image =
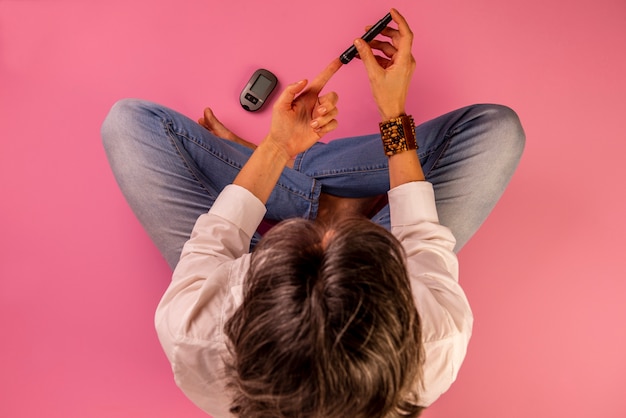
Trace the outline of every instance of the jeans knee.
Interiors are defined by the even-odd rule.
[[[134,99],[121,99],[112,106],[104,120],[101,126],[101,138],[106,149],[107,147],[113,146],[116,142],[125,137],[124,132],[131,128],[133,121],[136,120],[136,113],[140,108],[141,101]]]
[[[476,106],[475,110],[479,112],[481,118],[484,118],[485,126],[489,133],[485,137],[488,143],[484,144],[490,149],[490,153],[495,156],[503,165],[516,166],[522,156],[525,146],[525,133],[517,113],[509,107],[503,105],[493,104],[484,104]]]
[[[494,120],[494,128],[497,132],[497,136],[500,147],[508,151],[508,154],[515,158],[519,159],[524,151],[526,137],[519,117],[515,111],[509,107],[502,105],[489,105],[491,116]]]
[[[151,103],[136,99],[122,99],[114,104],[105,118],[101,127],[101,138],[104,150],[110,166],[116,177],[125,176],[127,172],[141,160],[149,147],[146,147],[146,142],[151,140],[154,136],[150,130],[154,120]]]

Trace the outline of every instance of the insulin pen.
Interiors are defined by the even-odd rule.
[[[389,13],[380,20],[365,33],[362,37],[363,40],[368,43],[374,39],[392,20],[391,14]],[[340,61],[344,64],[348,63],[356,56],[357,52],[356,48],[353,44],[340,56]]]

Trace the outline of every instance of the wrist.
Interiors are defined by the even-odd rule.
[[[381,117],[381,121],[384,122],[398,117],[406,114],[404,107],[397,107],[382,110],[384,109],[379,109],[379,113]]]
[[[268,200],[288,160],[287,154],[281,145],[277,144],[268,136],[254,151],[239,173],[234,180],[233,183],[245,188],[256,196],[259,200],[265,204]]]
[[[415,125],[413,117],[408,115],[403,115],[398,117],[389,119],[384,121],[379,124],[383,146],[386,155],[391,156],[406,151],[415,150],[418,148],[416,140]]]

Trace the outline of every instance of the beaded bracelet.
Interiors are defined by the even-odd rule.
[[[415,125],[413,117],[409,115],[402,115],[400,116],[379,124],[383,144],[385,153],[387,156],[391,156],[397,153],[409,150],[415,150],[418,148],[415,136]]]

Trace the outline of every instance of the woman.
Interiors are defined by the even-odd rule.
[[[213,416],[383,417],[416,416],[452,385],[466,352],[473,320],[469,304],[458,282],[457,252],[471,237],[499,199],[521,156],[525,138],[516,115],[508,108],[492,105],[469,106],[415,127],[404,109],[415,62],[411,52],[413,35],[406,21],[396,10],[390,11],[398,29],[387,27],[382,33],[389,41],[355,42],[381,117],[380,134],[342,139],[323,144],[317,141],[336,127],[338,97],[335,93],[321,94],[323,87],[342,64],[336,59],[310,83],[305,80],[287,86],[275,103],[269,132],[258,148],[233,134],[207,109],[199,124],[159,105],[125,99],[114,106],[102,128],[104,146],[120,187],[146,230],[174,270],[173,279],[157,309],[155,327],[180,387],[191,400]],[[263,219],[276,224],[262,239],[257,230]],[[375,57],[371,49],[380,50],[385,57]]]

